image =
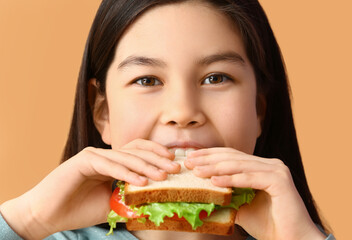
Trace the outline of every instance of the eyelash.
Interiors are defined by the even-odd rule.
[[[149,87],[162,85],[162,82],[155,77],[151,76],[146,76],[139,78],[134,81],[133,80],[133,84],[137,84],[144,87]],[[159,82],[158,84],[154,85],[143,85],[143,81],[149,81],[147,80],[151,80],[155,82]]]
[[[205,81],[209,79],[213,79],[215,77],[221,77],[221,82],[212,84],[211,83],[207,83],[207,84],[212,85],[218,85],[223,84],[228,81],[232,81],[233,82],[234,80],[232,78],[225,74],[221,73],[214,73],[209,75],[202,81],[203,85]]]
[[[163,83],[155,77],[153,76],[144,76],[133,81],[133,84],[135,84],[139,85],[143,87],[152,87],[162,85]],[[234,81],[232,78],[225,74],[221,73],[214,73],[207,76],[206,76],[204,80],[202,80],[202,84],[204,84],[204,82],[208,80],[213,79],[216,77],[220,77],[221,78],[221,82],[216,83],[212,84],[213,83],[208,83],[205,85],[218,85],[223,84],[227,81]],[[150,85],[143,85],[147,80],[150,84],[151,81],[153,83]],[[156,82],[159,82],[156,84],[152,84]],[[143,82],[144,80],[144,83]]]

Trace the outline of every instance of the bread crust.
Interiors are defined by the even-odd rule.
[[[125,205],[138,205],[146,203],[159,202],[188,202],[209,203],[213,203],[217,205],[225,206],[231,204],[232,192],[230,191],[226,192],[219,192],[211,190],[203,189],[189,189],[185,188],[171,189],[173,188],[165,189],[157,189],[153,190],[139,191],[129,192],[128,189],[129,184],[125,184]]]
[[[130,219],[126,224],[126,226],[129,231],[146,230],[161,230],[172,231],[193,232],[204,233],[208,234],[223,235],[225,236],[232,235],[234,231],[236,211],[235,210],[231,212],[231,216],[230,221],[225,223],[211,222],[204,221],[203,225],[193,230],[191,226],[187,221],[183,220],[175,220],[168,217],[164,218],[164,222],[157,226],[152,222],[148,220],[144,223],[138,222],[138,219]]]

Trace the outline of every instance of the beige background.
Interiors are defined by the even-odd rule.
[[[34,186],[58,164],[68,131],[72,110],[75,86],[85,41],[92,21],[100,1],[96,0],[62,0],[58,1],[36,0],[22,0],[16,1],[0,0],[0,186],[0,204],[6,200],[17,196]],[[347,239],[350,234],[348,220],[351,215],[350,191],[352,158],[350,154],[352,129],[351,94],[352,85],[351,62],[352,50],[351,15],[352,5],[349,0],[326,1],[322,0],[298,0],[294,1],[260,0],[267,13],[284,55],[292,88],[294,113],[299,140],[310,187],[323,215],[339,239]]]

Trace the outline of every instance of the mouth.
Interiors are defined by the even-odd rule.
[[[175,157],[186,157],[188,153],[197,150],[193,148],[173,148],[168,150],[173,153],[174,153]]]
[[[187,155],[189,152],[204,148],[206,148],[205,147],[198,143],[194,142],[173,142],[175,143],[167,144],[166,146],[169,150],[171,152],[175,154],[175,156],[187,156]]]

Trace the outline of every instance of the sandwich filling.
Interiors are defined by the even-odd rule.
[[[123,181],[117,181],[117,186],[110,200],[110,206],[112,210],[109,213],[107,221],[110,226],[110,231],[107,235],[112,234],[117,222],[127,222],[129,219],[136,218],[141,222],[145,222],[147,218],[157,226],[164,222],[164,218],[167,217],[177,220],[186,221],[191,225],[193,230],[203,225],[203,219],[211,215],[213,212],[222,208],[233,208],[238,210],[241,205],[251,202],[254,197],[255,193],[253,189],[245,188],[242,189],[233,187],[231,203],[226,206],[220,206],[213,203],[198,203],[176,202],[154,203],[149,203],[136,206],[127,206],[124,202],[124,190],[125,186]]]

